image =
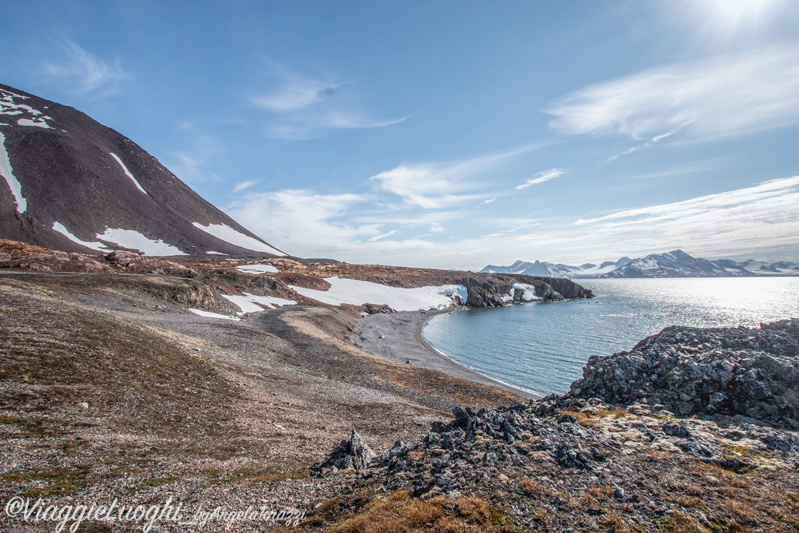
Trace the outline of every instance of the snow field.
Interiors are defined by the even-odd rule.
[[[239,315],[252,312],[261,312],[265,309],[275,308],[288,305],[296,305],[296,301],[277,297],[265,296],[259,296],[244,292],[244,295],[223,295],[223,297],[241,309]]]
[[[464,303],[468,297],[467,289],[461,285],[428,286],[417,288],[400,288],[387,286],[371,282],[334,277],[324,279],[331,285],[330,290],[324,291],[289,285],[293,290],[302,295],[320,302],[337,306],[343,304],[362,305],[368,303],[380,305],[385,304],[397,311],[409,311],[445,308],[454,305],[451,296],[458,295]]]

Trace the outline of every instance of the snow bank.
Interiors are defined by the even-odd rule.
[[[277,273],[278,269],[272,265],[260,264],[251,264],[249,265],[241,265],[236,267],[237,270],[244,273],[253,274],[273,273]]]
[[[109,250],[105,244],[98,242],[89,242],[81,240],[69,232],[64,225],[58,222],[54,222],[52,228],[55,231],[59,232],[70,240],[80,245],[93,250],[101,252],[109,252]]]
[[[58,222],[54,222],[52,228],[77,244],[99,252],[108,252],[114,250],[107,243],[111,243],[120,247],[137,250],[147,255],[156,256],[166,256],[187,255],[179,249],[160,240],[153,240],[149,239],[137,231],[131,230],[106,228],[104,234],[97,234],[96,238],[106,242],[90,242],[84,241],[71,234],[64,225]]]
[[[17,121],[18,126],[32,126],[46,128],[52,127],[45,121],[52,118],[48,116],[43,116],[42,112],[25,104],[18,103],[17,100],[26,100],[30,97],[23,96],[0,88],[0,115],[14,116],[27,115],[32,118],[20,117]]]
[[[161,240],[151,240],[140,233],[134,230],[117,229],[107,228],[103,234],[98,234],[97,238],[101,240],[111,242],[125,248],[136,249],[147,255],[156,256],[168,256],[187,255],[176,247],[166,243]]]
[[[397,311],[409,311],[450,307],[453,303],[451,296],[458,295],[464,303],[468,298],[467,289],[461,285],[428,286],[417,288],[397,288],[370,282],[335,277],[325,279],[331,286],[329,290],[323,291],[295,286],[290,286],[293,290],[302,295],[320,302],[337,306],[343,303],[355,305],[362,305],[368,303],[380,305],[385,304]]]
[[[219,314],[198,309],[191,308],[188,310],[195,314],[203,317],[221,319],[236,321],[240,321],[240,318]]]
[[[145,190],[124,164],[120,158],[114,153],[109,154],[117,161],[124,171],[127,176],[131,179],[136,186],[142,193],[147,194]]]
[[[265,296],[259,296],[244,292],[244,296],[238,295],[223,295],[223,297],[241,309],[240,315],[247,313],[264,311],[264,309],[276,308],[287,305],[296,305],[296,301],[277,297]]]
[[[197,222],[192,223],[197,228],[219,239],[239,247],[258,252],[262,252],[284,257],[285,254],[258,240],[241,233],[226,225],[222,224],[211,224],[204,226]]]
[[[519,283],[515,283],[512,288],[510,293],[511,297],[517,289],[523,291],[522,300],[528,302],[541,299],[542,298],[536,295],[535,287],[532,285]]]
[[[0,173],[6,181],[15,199],[17,211],[19,213],[24,213],[27,208],[27,200],[22,196],[21,189],[21,184],[13,174],[13,170],[11,166],[10,160],[4,144],[5,140],[5,136],[0,132]]]
[[[35,119],[27,119],[23,118],[18,120],[17,124],[21,126],[28,126],[39,127],[47,129],[52,128],[47,123],[45,119],[46,117]]]

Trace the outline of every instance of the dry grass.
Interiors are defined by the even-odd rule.
[[[602,526],[603,530],[612,533],[632,533],[635,531],[621,515],[615,513],[611,513],[599,519],[599,524]]]
[[[578,423],[584,427],[596,427],[602,419],[609,417],[617,418],[625,418],[631,415],[622,408],[612,408],[610,409],[600,409],[593,411],[580,411],[564,410],[562,414],[567,414],[576,418]]]
[[[329,501],[319,507],[307,524],[319,525],[332,520],[336,522],[323,530],[328,533],[400,533],[429,531],[449,533],[463,532],[468,533],[496,533],[517,531],[506,516],[499,512],[482,499],[474,496],[452,499],[442,495],[428,499],[412,498],[408,492],[401,491],[392,494],[387,498],[374,498],[353,514],[339,518],[335,517],[335,508],[344,506],[340,500]]]

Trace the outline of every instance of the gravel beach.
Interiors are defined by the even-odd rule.
[[[451,309],[440,310],[399,312],[387,314],[373,314],[360,319],[351,338],[353,345],[366,352],[383,357],[391,361],[439,371],[448,375],[486,385],[495,386],[509,391],[520,396],[533,399],[541,399],[540,395],[513,386],[487,376],[446,356],[437,350],[424,339],[421,332],[426,322],[438,314],[456,312]]]

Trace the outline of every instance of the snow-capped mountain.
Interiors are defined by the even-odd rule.
[[[239,257],[281,256],[285,254],[262,240],[203,199],[133,141],[76,110],[0,84],[0,238],[15,240],[59,250],[76,252],[107,251],[124,248],[155,256],[221,254]]]
[[[607,261],[598,266],[590,263],[577,266],[535,261],[534,263],[518,261],[509,266],[488,265],[481,271],[492,273],[513,273],[576,279],[597,278],[653,278],[676,277],[717,277],[771,275],[799,275],[799,263],[785,261],[772,263],[750,260],[743,262],[738,262],[728,259],[710,260],[695,258],[681,250],[675,250],[664,254],[652,254],[643,258],[631,259],[624,257],[615,262]]]
[[[509,273],[548,277],[582,278],[597,277],[610,272],[629,263],[631,259],[624,257],[616,261],[607,261],[599,265],[588,263],[578,266],[573,266],[559,263],[541,262],[537,260],[533,262],[517,261],[509,266],[504,266],[488,265],[480,272],[491,273]]]
[[[480,272],[489,273],[500,273],[521,274],[535,276],[569,278],[572,274],[580,271],[580,267],[537,261],[533,262],[517,261],[509,266],[502,266],[488,265]]]

